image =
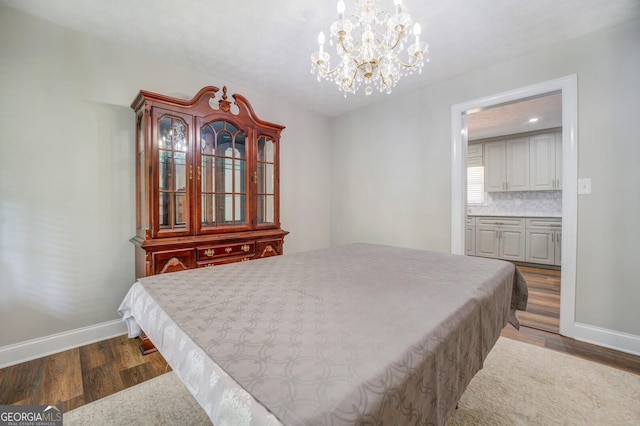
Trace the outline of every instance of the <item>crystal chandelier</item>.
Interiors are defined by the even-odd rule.
[[[361,85],[365,85],[365,94],[370,95],[375,87],[381,92],[390,93],[402,75],[410,75],[417,70],[420,74],[425,61],[429,62],[428,44],[420,41],[421,26],[416,22],[411,28],[412,21],[411,16],[402,10],[402,0],[394,0],[395,13],[391,14],[380,10],[377,0],[356,0],[356,11],[351,18],[345,18],[345,4],[343,0],[339,0],[337,5],[338,20],[332,23],[330,31],[334,39],[339,62],[335,67],[331,69],[329,52],[324,52],[325,34],[321,31],[318,37],[319,50],[311,55],[312,73],[317,73],[318,82],[323,78],[335,82],[346,97],[346,93],[355,93]],[[407,41],[411,42],[406,49],[406,55],[402,52]],[[404,60],[400,56],[407,56]]]

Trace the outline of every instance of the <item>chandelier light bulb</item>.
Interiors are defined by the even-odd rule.
[[[339,17],[340,20],[344,19],[345,5],[344,1],[343,0],[339,0],[337,4],[337,9]]]
[[[420,42],[419,40],[421,32],[421,28],[420,24],[416,22],[413,27],[413,33],[415,36],[415,44],[419,46]]]
[[[402,0],[394,0],[394,2],[396,14],[399,14],[401,11]]]
[[[323,46],[325,42],[325,36],[323,31],[320,31],[320,32],[317,39],[319,46],[319,52],[323,52]]]

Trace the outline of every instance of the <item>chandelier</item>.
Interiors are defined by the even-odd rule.
[[[319,50],[311,55],[312,73],[317,73],[318,82],[323,78],[335,82],[346,97],[347,93],[355,93],[361,85],[365,86],[365,94],[370,95],[375,88],[381,92],[390,93],[402,75],[411,75],[415,71],[421,73],[425,60],[429,62],[428,44],[420,41],[421,28],[418,22],[412,25],[411,15],[402,11],[402,0],[394,0],[395,12],[390,14],[380,10],[377,0],[357,0],[355,13],[349,18],[345,18],[345,4],[343,0],[339,0],[337,5],[338,19],[330,25],[331,36],[335,38],[335,45],[339,63],[332,69],[330,63],[330,55],[324,50],[325,34],[321,31],[318,37]],[[403,47],[410,42],[405,51]]]

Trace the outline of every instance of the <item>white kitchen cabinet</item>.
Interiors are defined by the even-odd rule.
[[[526,221],[526,262],[559,266],[561,265],[561,239],[562,241],[561,219],[557,218],[528,218]]]
[[[556,185],[555,190],[562,190],[562,176],[563,154],[563,149],[562,132],[555,133],[555,165]]]
[[[475,256],[475,235],[476,231],[475,222],[475,217],[468,217],[466,221],[465,236],[465,254],[471,256]]]
[[[503,217],[476,217],[476,239],[475,243],[476,252],[476,256],[497,258],[514,261],[525,261],[525,222],[524,218]]]
[[[529,190],[557,190],[561,189],[562,165],[562,138],[561,133],[549,133],[547,134],[542,134],[531,137],[529,141],[529,159],[530,163],[529,172]]]
[[[490,142],[484,144],[485,178],[485,192],[520,191],[527,190],[529,186],[529,153],[528,138],[518,138],[504,141]]]
[[[484,144],[485,180],[485,192],[500,192],[505,191],[506,173],[506,147],[505,142],[493,142]]]
[[[528,138],[520,138],[506,141],[506,174],[507,178],[506,187],[506,191],[524,191],[529,189],[529,143]]]

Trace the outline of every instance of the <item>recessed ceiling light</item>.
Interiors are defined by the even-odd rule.
[[[536,117],[529,119],[529,123],[534,123],[538,121],[540,119]]]

